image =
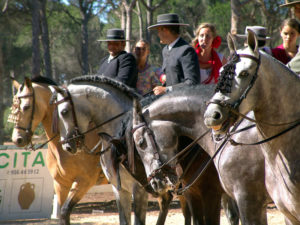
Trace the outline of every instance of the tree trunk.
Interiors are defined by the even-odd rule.
[[[152,33],[151,31],[147,29],[149,26],[153,24],[153,11],[151,10],[147,10],[146,26],[146,38],[150,45],[151,45]],[[152,8],[152,0],[147,0],[147,4],[150,9]]]
[[[135,6],[136,0],[131,0],[133,1],[129,4],[127,4],[124,0],[123,2],[126,13],[126,39],[129,40],[131,39],[132,29],[132,15],[133,7]],[[126,48],[124,49],[128,52],[131,52],[131,44],[129,41],[126,44]]]
[[[143,19],[140,7],[138,0],[136,4],[137,8],[137,12],[139,24],[139,38],[140,40],[143,39],[143,29],[144,31],[143,26]]]
[[[0,124],[0,145],[3,145],[4,141],[4,119],[3,121],[5,107],[4,104],[4,87],[0,88],[0,119],[1,117]],[[4,79],[5,81],[4,76],[4,71],[3,54],[2,50],[3,46],[3,43],[1,39],[0,40],[0,79],[3,83]]]
[[[123,4],[121,4],[121,29],[126,30],[126,15],[125,6],[124,8]]]
[[[44,53],[45,71],[45,76],[51,79],[53,79],[52,75],[51,57],[50,52],[49,37],[48,26],[46,14],[46,8],[47,0],[41,0],[41,5],[40,14],[42,33],[42,40]]]
[[[39,0],[32,0],[32,77],[35,77],[40,75],[40,65],[41,59],[40,55],[39,36],[40,33],[39,14],[40,7]]]
[[[87,15],[84,15],[84,17],[82,21],[81,27],[82,41],[81,45],[82,63],[82,74],[85,75],[89,73],[88,55],[88,20],[89,20]]]

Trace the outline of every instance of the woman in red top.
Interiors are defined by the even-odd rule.
[[[294,18],[290,18],[283,21],[280,27],[280,33],[283,43],[275,48],[272,49],[272,53],[273,57],[285,64],[286,64],[296,55],[298,51],[297,40],[300,34],[300,30],[298,21]]]
[[[203,23],[199,25],[196,31],[196,36],[192,43],[192,45],[195,49],[197,53],[200,67],[200,78],[202,84],[209,84],[218,82],[219,72],[220,68],[227,62],[226,58],[220,53],[215,50],[220,46],[221,42],[220,36],[217,36],[216,28],[213,24],[207,23]]]

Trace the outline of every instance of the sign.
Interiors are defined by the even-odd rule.
[[[46,154],[47,150],[43,149],[34,151],[28,151],[15,147],[15,146],[1,146],[0,155],[0,220],[31,219],[50,218],[52,211],[52,205],[54,193],[53,184],[53,180],[49,173],[46,164]]]

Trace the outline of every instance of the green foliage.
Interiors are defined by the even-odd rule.
[[[8,116],[10,113],[11,112],[10,107],[6,107],[4,113],[3,119],[4,129],[4,137],[5,141],[10,141],[11,139],[12,132],[13,130],[14,124],[12,123],[7,122]]]

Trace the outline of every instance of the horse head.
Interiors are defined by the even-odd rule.
[[[81,134],[81,132],[86,131],[88,126],[88,121],[86,124],[84,119],[78,120],[78,115],[83,115],[74,105],[73,99],[68,89],[66,88],[55,86],[50,86],[52,94],[51,103],[49,104],[54,104],[56,108],[53,116],[54,116],[52,127],[55,132],[59,131],[61,139],[62,146],[64,150],[74,154],[77,152],[77,148],[81,148],[84,141],[84,135]]]
[[[256,34],[250,30],[248,30],[248,35],[247,39],[248,47],[245,49],[236,51],[235,44],[231,35],[229,33],[227,37],[228,46],[230,50],[230,59],[227,64],[222,67],[220,71],[220,79],[215,89],[215,93],[208,103],[208,106],[205,113],[205,123],[207,127],[212,128],[215,133],[226,133],[233,124],[237,121],[239,113],[245,114],[254,108],[249,97],[246,102],[243,100],[247,97],[257,78],[260,65],[260,56]]]
[[[13,82],[14,87],[17,89],[17,92],[13,98],[13,103],[11,109],[11,113],[9,116],[8,121],[15,124],[12,135],[12,142],[19,147],[23,147],[30,144],[33,133],[33,131],[37,125],[37,124],[33,122],[35,111],[35,98],[34,91],[31,80],[29,78],[25,78],[24,84],[19,84],[15,79]]]
[[[159,147],[155,138],[155,134],[151,130],[148,125],[143,116],[141,107],[137,99],[134,100],[133,115],[133,137],[135,144],[137,150],[140,156],[145,168],[146,173],[148,180],[155,192],[160,193],[164,193],[170,190],[174,190],[175,186],[178,181],[178,179],[173,170],[167,165],[162,165],[161,157],[159,152]]]

